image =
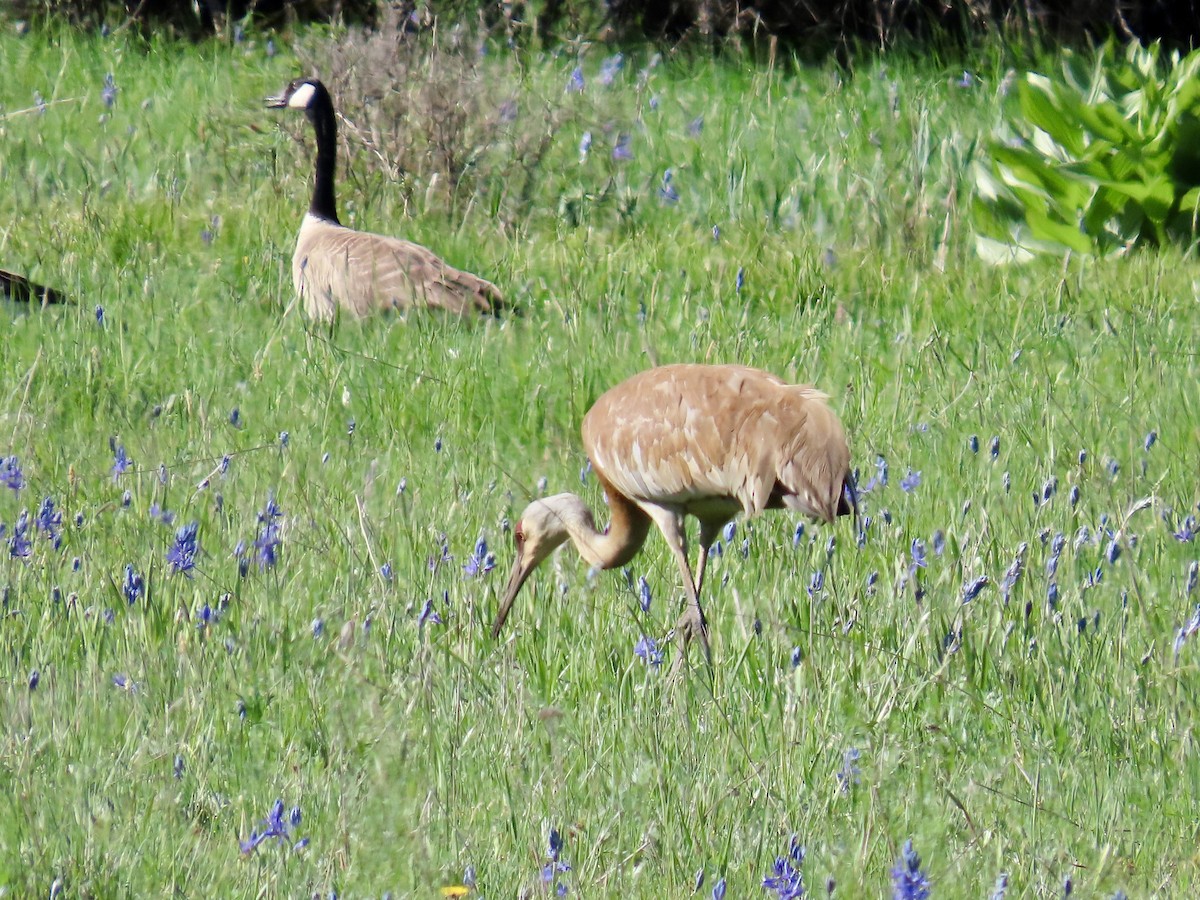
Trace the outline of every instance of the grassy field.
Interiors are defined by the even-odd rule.
[[[1196,261],[1181,252],[993,270],[973,257],[969,163],[998,117],[1005,66],[985,51],[971,73],[933,58],[868,62],[858,72],[661,59],[632,51],[607,86],[600,75],[606,49],[519,60],[495,47],[480,65],[516,101],[514,130],[544,128],[546,108],[563,117],[523,207],[497,161],[454,203],[413,174],[402,192],[376,171],[361,144],[340,171],[343,220],[420,241],[499,284],[524,315],[468,324],[421,316],[312,327],[292,304],[289,256],[309,189],[312,141],[298,120],[262,110],[262,100],[303,70],[287,37],[194,47],[5,29],[0,40],[0,261],[71,292],[75,307],[5,311],[0,356],[0,455],[17,458],[23,488],[1,487],[0,884],[12,896],[247,896],[433,897],[471,872],[482,896],[679,897],[726,879],[729,897],[756,897],[794,834],[808,852],[800,869],[812,895],[882,897],[909,838],[937,898],[988,897],[1004,872],[1011,896],[1073,896],[1195,897],[1200,778],[1194,723],[1200,649],[1191,635],[1197,553],[1185,520],[1200,500]],[[710,566],[707,597],[716,666],[674,686],[633,652],[644,635],[666,649],[682,592],[674,564],[657,534],[627,572],[591,573],[568,549],[535,574],[498,643],[487,632],[512,555],[508,526],[537,493],[573,490],[602,505],[577,437],[581,416],[604,388],[656,362],[743,362],[827,389],[849,432],[870,525],[860,547],[849,519],[824,528],[776,513],[739,526]],[[570,868],[542,881],[553,828]],[[329,52],[320,34],[302,34],[305,61]],[[272,837],[243,850],[281,799]],[[196,522],[195,557],[177,531]],[[967,603],[963,592],[981,575],[990,581]],[[612,158],[624,132],[633,158]],[[585,89],[567,90],[578,63]]]

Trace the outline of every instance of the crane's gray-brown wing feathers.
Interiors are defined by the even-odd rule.
[[[626,380],[601,396],[583,420],[583,442],[596,470],[615,488],[633,500],[676,506],[703,516],[705,506],[726,512],[734,503],[750,516],[770,506],[784,505],[823,519],[835,517],[849,456],[844,433],[835,413],[825,404],[826,395],[810,387],[791,385],[768,373],[742,366],[677,365],[652,369]]]

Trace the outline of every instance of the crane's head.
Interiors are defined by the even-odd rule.
[[[515,599],[529,575],[558,547],[570,536],[570,524],[584,514],[590,524],[590,514],[578,498],[571,494],[560,494],[534,501],[524,511],[514,529],[516,557],[492,630],[493,637],[498,637]]]

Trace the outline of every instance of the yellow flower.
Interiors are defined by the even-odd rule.
[[[470,887],[463,885],[451,885],[442,887],[440,890],[441,896],[449,898],[459,898],[466,897],[470,892]]]

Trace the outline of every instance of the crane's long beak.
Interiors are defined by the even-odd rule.
[[[514,601],[526,580],[536,566],[526,565],[522,558],[522,554],[519,551],[502,598],[498,613],[494,621],[491,632],[493,639],[497,638],[504,625]]]

